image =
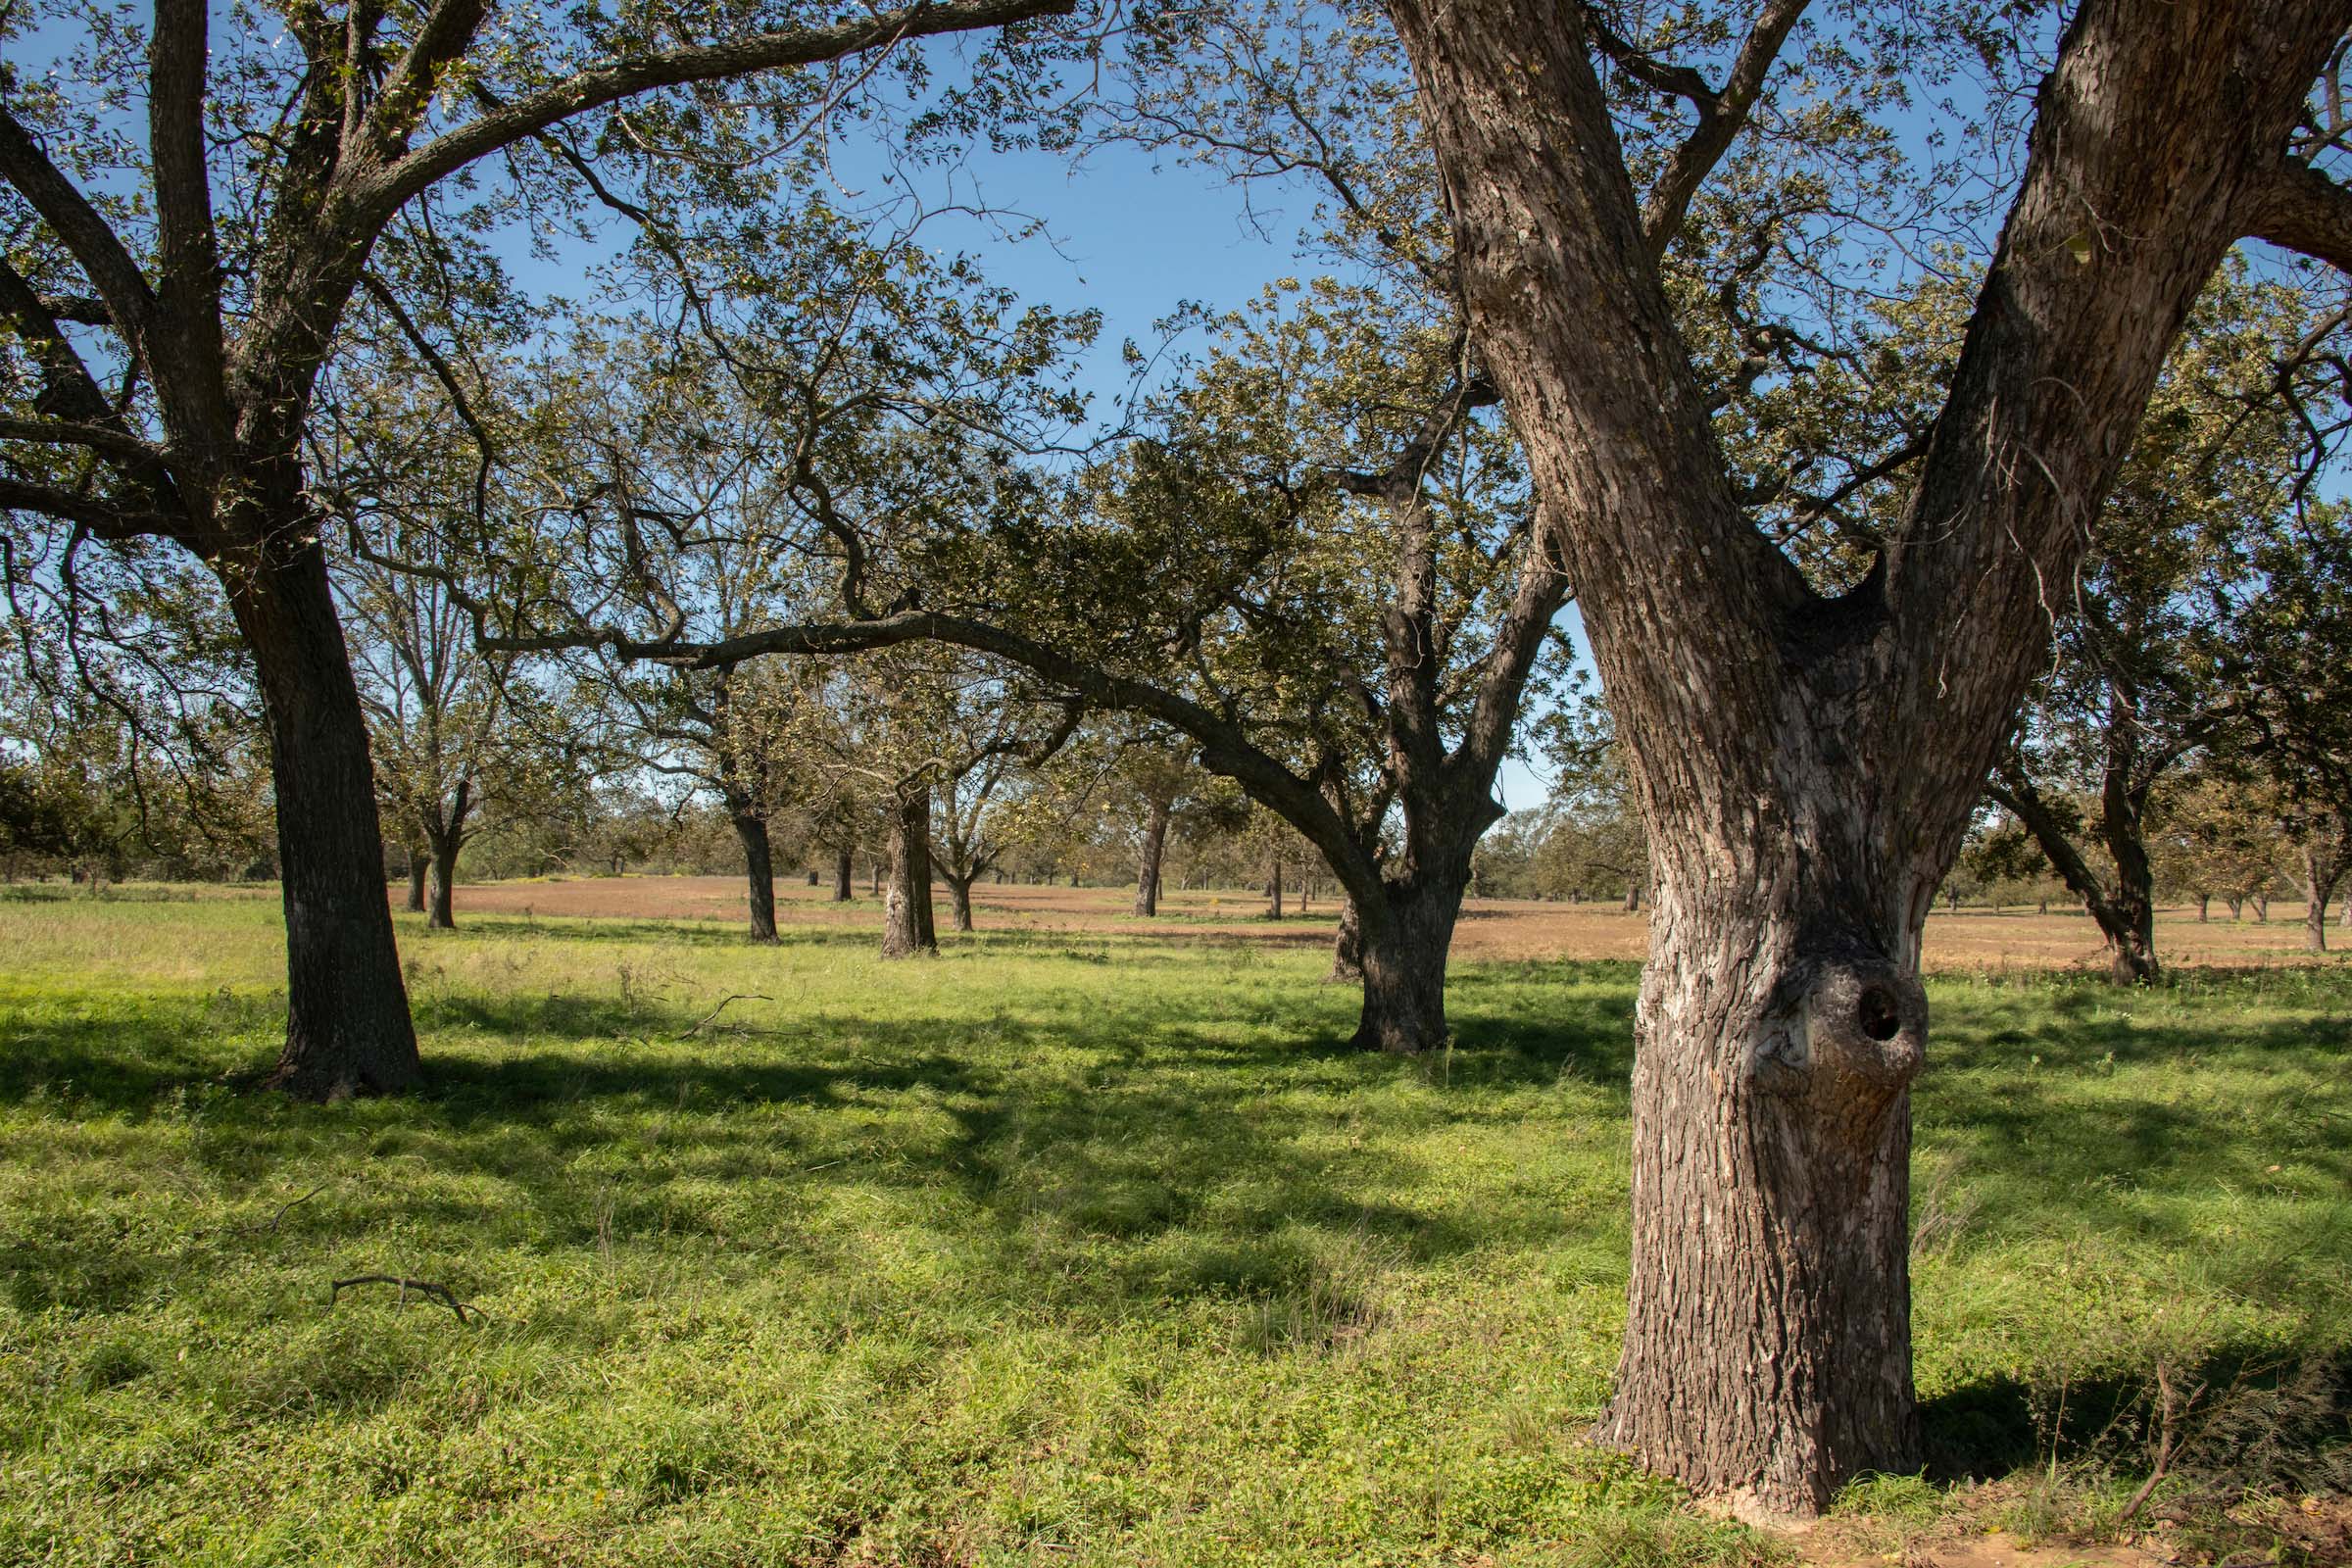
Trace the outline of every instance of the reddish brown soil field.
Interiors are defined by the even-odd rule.
[[[1337,905],[1322,898],[1279,922],[1263,919],[1264,900],[1249,893],[1172,893],[1162,900],[1163,917],[1151,923],[1130,915],[1131,889],[984,885],[973,893],[978,927],[1153,935],[1162,940],[1214,939],[1320,946],[1330,940]],[[461,920],[466,910],[561,917],[736,920],[742,916],[745,890],[737,878],[625,876],[460,885],[457,900]],[[1464,958],[1641,957],[1645,944],[1644,918],[1603,904],[1579,906],[1501,900],[1470,900],[1457,932],[1453,953]],[[1927,963],[1933,969],[2014,967],[2102,967],[2102,945],[2087,916],[2054,908],[2051,913],[1973,908],[1932,916],[1927,931]],[[2216,919],[2200,924],[2191,908],[2165,909],[2158,918],[2158,949],[2175,965],[2237,965],[2307,961],[2301,905],[2274,904],[2268,921]],[[829,891],[779,878],[779,919],[782,923],[867,926],[879,921],[879,902],[863,892],[847,906],[830,902]],[[944,929],[949,907],[942,888],[937,908]]]

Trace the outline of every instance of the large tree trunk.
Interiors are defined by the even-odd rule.
[[[314,538],[218,562],[216,570],[256,665],[270,736],[287,941],[288,1035],[271,1082],[293,1095],[318,1100],[411,1090],[423,1077],[382,882],[383,855],[366,723],[330,590],[323,551]],[[307,535],[298,514],[289,515],[274,536],[291,540]]]
[[[1653,846],[1649,956],[1638,1015],[1634,1092],[1633,1261],[1624,1350],[1604,1433],[1657,1470],[1752,1512],[1813,1514],[1855,1473],[1916,1469],[1906,1246],[1910,1083],[1924,1056],[1927,1017],[1917,970],[1920,931],[2018,704],[2045,652],[2054,584],[2068,583],[2180,323],[2230,243],[2273,210],[2258,200],[2311,81],[2343,29],[2340,4],[2080,5],[2041,93],[2026,167],[1907,503],[1862,580],[1824,596],[1742,510],[1657,264],[1687,208],[1645,214],[1633,192],[1579,9],[1537,0],[1389,0],[1449,195],[1471,330],[1525,446],[1541,521],[1574,583]]]
[[[730,812],[730,819],[742,849],[746,868],[750,938],[754,943],[772,944],[778,940],[771,847],[766,819],[755,812],[739,807]]]
[[[880,954],[886,958],[900,958],[938,951],[931,893],[930,831],[930,796],[927,784],[902,789],[892,810],[890,879],[885,901],[885,930]]]
[[[1150,812],[1139,858],[1137,890],[1132,912],[1139,917],[1155,917],[1160,887],[1161,866],[1171,808],[1167,801],[1155,798],[1150,802]]]
[[[1912,911],[1841,926],[1830,910],[1852,915],[1892,901],[1810,882],[1819,870],[1784,830],[1770,845],[1746,845],[1678,826],[1665,834],[1652,890],[1651,947],[1636,1020],[1633,1274],[1616,1394],[1600,1432],[1703,1492],[1728,1494],[1765,1512],[1818,1510],[1838,1479],[1863,1471],[1917,1468],[1907,1270],[1908,1084],[1923,1059],[1928,1015],[1915,969],[1918,932],[1935,875],[1916,877]]]
[[[427,867],[425,851],[412,845],[407,850],[408,889],[405,906],[409,912],[424,912],[426,908],[426,887]]]
[[[1410,1055],[1444,1049],[1448,1035],[1445,992],[1449,949],[1467,880],[1466,871],[1460,875],[1427,874],[1408,884],[1390,883],[1369,918],[1357,909],[1358,963],[1363,989],[1362,1011],[1351,1043],[1359,1049]]]
[[[845,847],[838,850],[835,864],[833,902],[851,902],[854,897],[854,858],[852,849]]]

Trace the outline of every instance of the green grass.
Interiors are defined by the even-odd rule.
[[[1482,965],[1456,970],[1457,1051],[1424,1064],[1348,1054],[1353,996],[1316,983],[1324,954],[1173,937],[982,935],[928,962],[879,964],[862,932],[800,932],[761,952],[715,925],[476,920],[451,935],[402,928],[432,1093],[318,1108],[253,1091],[283,1023],[273,901],[8,901],[0,923],[0,1562],[736,1564],[1705,1564],[1754,1561],[1782,1548],[1682,1510],[1672,1490],[1579,1443],[1605,1396],[1623,1311],[1632,968],[1613,964]],[[2132,1461],[2135,1405],[2157,1367],[2269,1369],[2343,1349],[2352,1318],[2352,972],[2284,970],[2123,996],[2082,981],[1939,981],[1931,1067],[1918,1095],[1922,1209],[1937,1216],[1917,1268],[1918,1375],[1939,1466],[1990,1476]],[[479,1318],[371,1285],[328,1301],[330,1280],[376,1271],[445,1283]],[[1946,1492],[1879,1482],[1853,1507],[1917,1512]],[[759,993],[690,1040],[675,1038],[730,993]],[[2325,1432],[2272,1468],[2327,1462]]]

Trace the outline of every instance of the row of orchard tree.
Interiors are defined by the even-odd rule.
[[[1652,921],[1634,1091],[1634,1276],[1608,1438],[1692,1485],[1768,1510],[1814,1511],[1848,1475],[1917,1467],[1906,1274],[1908,1088],[1926,1050],[1922,924],[1994,788],[2050,858],[2094,829],[2118,875],[2078,879],[2130,950],[2145,876],[2131,835],[2168,772],[2237,755],[2305,813],[2340,812],[2341,533],[2321,470],[2343,393],[2338,282],[2288,258],[2352,262],[2337,0],[1856,5],[1723,0],[1668,9],[1517,0],[1101,9],[1073,0],[923,0],[904,8],[508,9],[486,0],[215,7],[157,0],[144,20],[77,0],[37,0],[0,16],[1,540],[13,628],[30,665],[99,693],[128,748],[232,795],[264,733],[290,974],[280,1086],[314,1098],[413,1089],[424,1077],[393,945],[382,822],[446,861],[486,795],[578,762],[586,706],[639,728],[639,768],[690,770],[751,829],[829,730],[891,813],[904,918],[944,772],[968,754],[931,687],[889,661],[942,662],[983,735],[1042,753],[1102,712],[1155,725],[1308,843],[1348,897],[1343,957],[1362,975],[1361,1044],[1409,1053],[1446,1041],[1445,956],[1521,716],[1568,667],[1559,620],[1573,591],[1644,838]],[[1150,394],[1103,427],[1076,390],[1093,314],[1021,299],[937,237],[985,209],[953,174],[983,145],[1073,153],[1119,143],[1306,193],[1298,282],[1201,320],[1181,365],[1136,353]],[[381,726],[385,685],[467,694],[416,771]],[[449,626],[449,663],[354,643],[363,614]],[[578,289],[533,294],[513,262],[573,248],[604,260]],[[496,754],[478,771],[435,772],[469,735]]]

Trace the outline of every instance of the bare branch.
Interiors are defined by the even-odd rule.
[[[2304,162],[2290,157],[2282,160],[2270,178],[2252,196],[2246,223],[2248,234],[2328,263],[2341,270],[2352,271],[2352,193]]]
[[[912,5],[824,26],[789,28],[594,67],[436,138],[374,174],[356,195],[363,208],[386,216],[435,180],[481,158],[581,113],[656,88],[734,77],[767,70],[819,63],[909,39],[1000,25],[1072,11],[1077,0],[918,0]]]
[[[105,302],[115,321],[138,352],[155,314],[155,297],[136,261],[102,217],[42,151],[30,133],[5,106],[0,106],[0,175],[24,197],[59,236]]]
[[[1644,241],[1653,263],[1662,258],[1681,226],[1693,196],[1747,122],[1766,77],[1790,30],[1804,11],[1809,0],[1767,0],[1721,90],[1690,97],[1698,113],[1698,125],[1677,149],[1668,168],[1652,189],[1642,213]]]
[[[104,501],[55,487],[0,478],[0,509],[37,513],[70,521],[87,529],[91,536],[113,543],[143,537],[175,537],[176,519],[161,513],[125,511]]]

